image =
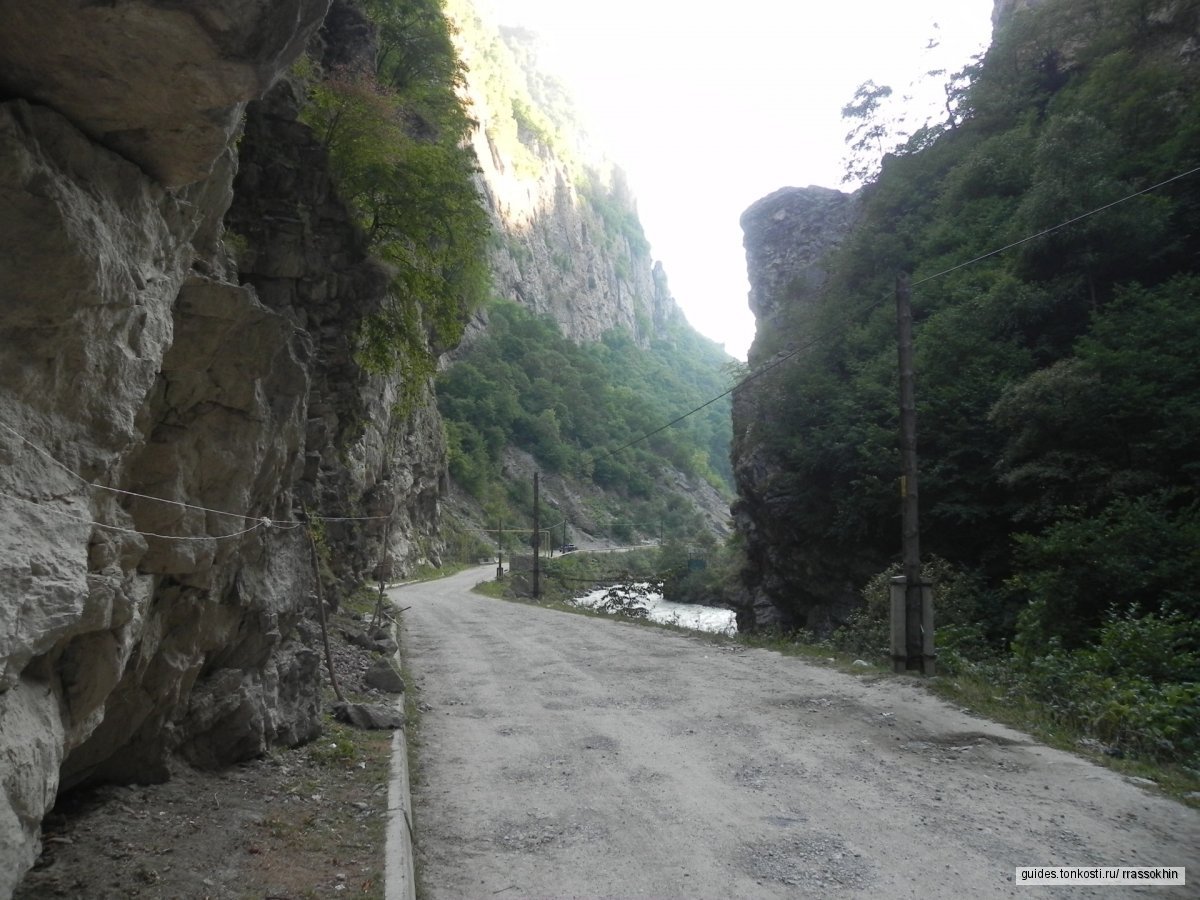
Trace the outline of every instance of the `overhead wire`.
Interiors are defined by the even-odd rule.
[[[834,325],[751,372],[725,391],[666,423],[614,449],[604,451],[596,459],[613,456],[650,438],[683,421],[731,394],[770,371],[835,334],[855,319],[872,311],[884,303],[890,295],[886,294],[875,301],[838,320]],[[1200,173],[1200,167],[1196,167],[1120,198],[976,257],[915,281],[910,286],[914,288],[1001,254],[1031,241],[1048,235],[1124,203],[1162,188],[1181,179]]]
[[[888,299],[885,294],[877,300],[845,316],[805,342],[788,350],[739,380],[728,389],[658,427],[615,448],[604,451],[597,459],[613,456],[641,443],[704,410],[836,333],[855,319],[877,308]],[[1152,185],[988,252],[912,282],[914,288],[968,267],[1050,234],[1199,172],[1199,166]],[[93,482],[76,472],[48,451],[6,423],[0,421],[0,426],[87,487],[115,494],[174,506],[179,508],[245,520],[255,518],[248,514],[216,509],[113,487]],[[294,528],[303,526],[304,522],[275,522],[266,517],[258,517],[254,525],[244,530],[227,535],[185,536],[156,534],[84,519],[1,490],[1,496],[31,505],[55,515],[105,529],[167,540],[194,540],[225,539],[242,536],[263,527]],[[313,514],[308,518],[325,522],[361,522],[386,520],[391,516],[323,516]]]
[[[244,520],[255,520],[255,524],[248,528],[225,535],[188,536],[184,535],[165,535],[86,519],[24,497],[0,490],[0,496],[30,505],[57,516],[112,531],[135,534],[165,540],[192,541],[216,539],[221,540],[243,536],[264,527],[288,530],[302,527],[307,523],[298,521],[286,522],[273,520],[267,517],[216,509],[113,487],[91,481],[60,460],[47,450],[5,422],[0,421],[0,427],[12,435],[86,487],[114,494],[168,505],[183,509]],[[312,514],[308,519],[326,522],[383,521],[390,516],[351,517],[323,516]]]
[[[267,518],[259,518],[251,527],[228,534],[185,535],[166,535],[100,522],[84,517],[78,516],[52,506],[0,490],[0,496],[26,504],[50,515],[69,520],[93,527],[118,532],[175,541],[195,541],[224,540],[243,536],[263,528],[274,527],[278,524]]]

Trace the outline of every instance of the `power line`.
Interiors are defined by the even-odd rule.
[[[46,513],[92,527],[123,533],[174,541],[193,541],[224,540],[244,536],[261,528],[276,527],[290,528],[296,525],[279,526],[266,517],[258,519],[253,526],[230,534],[218,535],[185,536],[181,535],[165,535],[99,522],[69,513],[51,506],[0,490],[0,496],[26,504]]]
[[[1035,239],[1043,237],[1125,202],[1154,191],[1183,178],[1200,172],[1200,166],[1174,176],[1156,184],[1094,209],[1054,226],[1030,235],[1007,245],[914,282],[911,286],[915,287],[1002,253]]]
[[[889,294],[841,319],[833,326],[801,345],[792,349],[746,376],[722,393],[655,429],[614,449],[605,451],[597,459],[615,455],[638,444],[686,419],[736,391],[804,351],[812,348],[818,343],[831,336],[858,317],[874,310],[885,302]],[[1126,202],[1152,192],[1181,179],[1200,173],[1200,167],[1196,167],[1143,189],[1098,207],[1046,229],[1039,231],[999,248],[911,283],[914,288],[993,257],[1033,240],[1048,235]]]
[[[667,429],[737,391],[755,379],[759,378],[801,353],[834,334],[854,319],[875,309],[886,300],[885,296],[844,317],[806,342],[789,350],[746,376],[722,393],[667,423],[617,448],[603,453],[598,459],[619,453]]]
[[[86,487],[118,495],[150,501],[189,510],[244,520],[256,519],[257,523],[252,527],[229,535],[181,536],[162,535],[83,519],[16,495],[0,491],[0,495],[29,504],[62,517],[110,530],[169,540],[190,540],[223,539],[247,534],[261,527],[271,527],[286,530],[304,526],[303,522],[277,522],[265,517],[256,517],[246,513],[236,513],[130,491],[92,482],[68,466],[47,450],[1,420],[0,426],[19,440]],[[328,522],[380,521],[391,517],[385,516],[359,517],[336,517],[312,515],[310,519]]]

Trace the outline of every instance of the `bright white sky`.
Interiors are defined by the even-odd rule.
[[[751,203],[783,186],[815,184],[842,189],[847,125],[840,112],[863,80],[892,86],[897,96],[908,93],[923,73],[933,68],[959,69],[990,40],[992,0],[741,0],[728,4],[694,4],[673,0],[481,0],[499,24],[522,25],[542,35],[548,48],[544,65],[574,92],[584,121],[604,151],[628,173],[654,257],[663,261],[673,294],[694,327],[743,360],[753,334],[739,216]],[[925,49],[931,38],[941,41],[937,50]]]

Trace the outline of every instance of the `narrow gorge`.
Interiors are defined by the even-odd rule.
[[[637,221],[633,197],[612,164],[576,156],[542,107],[567,108],[533,66],[531,36],[485,26],[468,3],[447,4],[461,35],[452,49],[440,4],[395,4],[338,0],[84,4],[56,0],[36,6],[0,1],[0,429],[0,896],[7,896],[38,856],[41,819],[65,791],[94,784],[162,781],[177,763],[212,769],[313,739],[323,726],[316,579],[333,605],[383,567],[394,577],[446,560],[450,451],[433,378],[488,334],[488,308],[472,291],[517,303],[583,346],[618,330],[642,347],[690,333]],[[349,127],[400,142],[379,151],[393,162],[406,152],[422,174],[400,190],[401,235],[381,241],[381,217]],[[436,88],[399,114],[378,116],[379,81],[407,38],[420,48],[401,60]],[[715,525],[723,528],[726,499],[703,479],[676,473],[670,482],[702,498]],[[466,260],[453,258],[454,237],[437,232],[443,213],[464,225]],[[473,152],[482,170],[464,176]]]

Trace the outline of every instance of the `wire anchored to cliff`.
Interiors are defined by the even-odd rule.
[[[40,500],[0,490],[0,496],[23,504],[59,518],[110,531],[169,541],[201,541],[238,539],[259,530],[272,529],[287,531],[305,527],[304,521],[280,521],[247,513],[237,513],[121,489],[92,482],[68,466],[44,448],[5,422],[0,422],[0,427],[77,481],[81,487],[151,502],[169,505],[174,507],[254,523],[228,534],[170,535],[102,522],[61,509]],[[326,516],[311,514],[308,519],[323,522],[363,522],[388,520],[389,516],[366,516],[362,517]]]

